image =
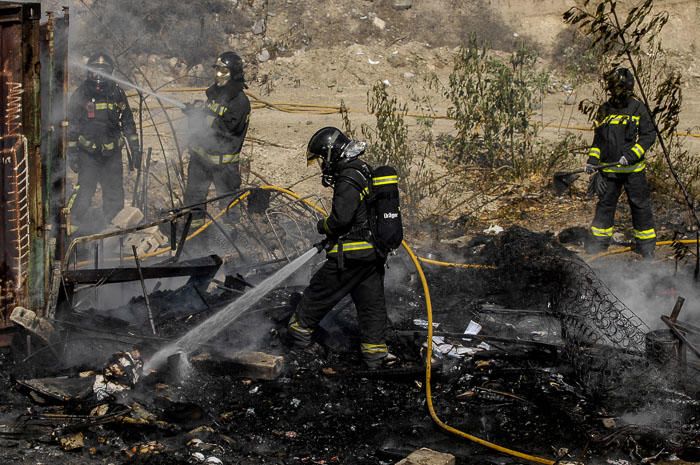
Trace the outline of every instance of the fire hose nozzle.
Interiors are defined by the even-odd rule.
[[[316,248],[317,248],[318,252],[319,253],[324,250],[330,250],[331,246],[331,243],[328,238],[326,238],[321,241],[315,244],[312,245]]]

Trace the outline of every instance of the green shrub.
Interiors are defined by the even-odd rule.
[[[535,118],[534,108],[541,107],[544,94],[549,82],[549,73],[535,69],[537,54],[522,45],[511,56],[507,63],[491,55],[489,49],[472,36],[467,47],[461,48],[455,58],[453,70],[445,87],[435,80],[435,83],[450,102],[447,115],[455,120],[456,135],[451,139],[446,157],[448,162],[460,166],[476,165],[489,168],[492,175],[514,179],[522,179],[536,173],[545,175],[568,153],[575,138],[570,135],[553,144],[538,137],[544,124]]]

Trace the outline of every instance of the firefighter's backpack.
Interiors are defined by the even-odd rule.
[[[370,228],[372,235],[372,241],[379,255],[385,256],[400,246],[403,240],[403,228],[401,212],[397,170],[390,166],[381,166],[372,170],[370,188],[367,200]]]

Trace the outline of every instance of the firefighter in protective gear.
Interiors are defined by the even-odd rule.
[[[356,306],[361,334],[361,351],[364,361],[369,368],[377,368],[396,362],[396,357],[389,354],[385,339],[387,316],[384,291],[384,270],[385,260],[377,252],[372,244],[367,205],[365,199],[369,192],[371,177],[371,168],[359,158],[367,145],[363,142],[351,140],[335,127],[326,127],[316,132],[309,141],[307,152],[307,163],[320,163],[322,174],[322,182],[324,186],[333,188],[332,210],[328,217],[319,221],[317,227],[318,232],[326,236],[329,244],[326,262],[314,275],[288,325],[288,332],[291,342],[297,347],[306,347],[312,343],[312,334],[326,314],[344,297],[349,293]]]
[[[78,190],[72,209],[73,222],[79,227],[87,219],[83,216],[88,210],[99,183],[102,189],[102,210],[105,221],[109,222],[124,206],[123,170],[122,157],[123,139],[126,139],[131,156],[131,168],[141,166],[141,151],[132,112],[124,91],[108,77],[114,72],[114,63],[111,57],[105,53],[95,53],[88,60],[87,65],[89,69],[86,80],[79,86],[70,98],[69,107],[68,162],[71,169],[78,173]]]
[[[240,154],[248,128],[251,106],[248,98],[244,92],[246,88],[242,60],[235,52],[225,52],[219,56],[214,66],[215,74],[215,82],[206,91],[207,100],[203,108],[188,106],[185,111],[189,118],[191,135],[189,145],[190,158],[188,170],[188,176],[184,199],[186,205],[200,204],[206,200],[209,187],[213,181],[218,195],[223,195],[237,191],[241,184],[240,166]],[[204,222],[205,210],[194,213],[192,226],[196,228]],[[230,223],[235,223],[236,214],[232,211],[223,218]],[[220,207],[225,208],[233,198],[227,197],[220,201]]]
[[[647,107],[633,95],[634,77],[627,68],[616,68],[606,76],[607,91],[610,97],[599,109],[596,117],[593,143],[589,150],[586,170],[591,172],[596,165],[611,163],[616,165],[601,169],[603,187],[591,226],[591,236],[586,245],[588,253],[597,253],[607,249],[612,239],[616,206],[622,189],[626,191],[632,215],[636,252],[646,258],[654,257],[656,238],[649,187],[645,175],[646,155],[656,138],[654,126]]]

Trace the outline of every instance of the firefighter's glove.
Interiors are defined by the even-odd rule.
[[[586,174],[592,174],[596,172],[597,166],[593,164],[588,163],[584,165],[584,170]]]
[[[325,239],[313,245],[317,249],[319,253],[324,250],[330,250],[331,246],[331,243],[328,238]]]
[[[202,108],[203,102],[200,100],[196,100],[190,103],[185,103],[183,108],[181,110],[189,117],[195,116],[198,113],[202,113]]]
[[[618,162],[618,164],[624,166],[628,166],[629,164],[629,160],[623,155]]]
[[[326,235],[329,233],[326,231],[325,224],[326,219],[324,217],[317,222],[317,231],[319,234]]]

